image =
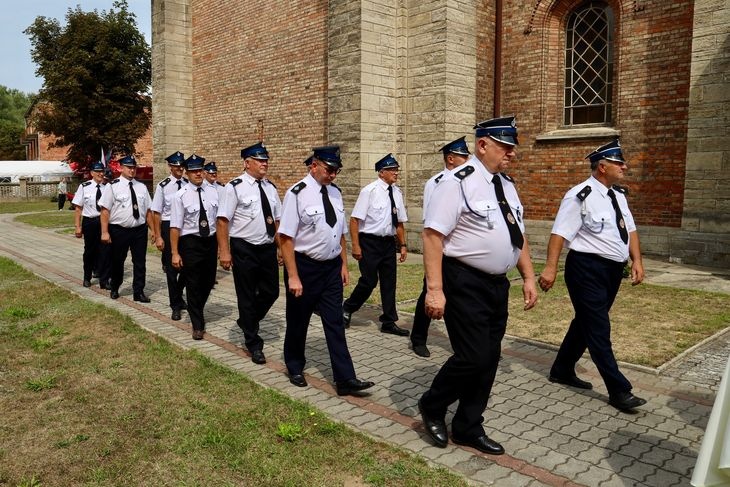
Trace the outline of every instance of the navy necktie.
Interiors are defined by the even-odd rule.
[[[267,234],[271,237],[273,237],[275,233],[275,226],[271,208],[269,201],[263,188],[261,179],[256,181],[259,187],[260,194],[262,205],[262,209],[266,227]]]
[[[624,243],[628,243],[628,235],[622,213],[618,204],[614,191],[610,188],[608,191],[608,196],[610,197],[616,216],[616,222],[619,232],[621,238]]]
[[[524,237],[515,219],[507,202],[503,188],[500,175],[496,174],[493,178],[492,181],[495,187],[495,192],[501,212],[508,228],[512,244],[517,248],[522,249],[524,242]]]
[[[138,202],[136,196],[136,194],[133,187],[133,183],[131,180],[129,183],[129,187],[131,196],[132,208],[132,213],[135,220],[139,218],[140,214],[139,211]]]
[[[199,233],[201,237],[208,237],[210,234],[209,221],[208,223],[207,215],[202,198],[202,188],[198,187],[197,192],[198,190],[200,208],[199,219]]]
[[[394,230],[396,229],[398,224],[397,207],[394,198],[393,193],[393,189],[392,185],[388,185],[388,191],[391,207],[391,219]]]
[[[321,190],[322,197],[325,215],[325,219],[327,223],[330,227],[334,227],[337,221],[334,209],[329,198],[327,188],[325,185],[322,185]]]
[[[180,180],[179,180],[176,182],[178,190],[180,190],[182,185],[182,181]]]
[[[97,184],[96,187],[96,194],[95,198],[96,202],[96,207],[97,211],[100,211],[101,207],[100,209],[99,201],[101,197],[101,193],[100,184]]]

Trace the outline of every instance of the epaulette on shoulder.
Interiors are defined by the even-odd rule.
[[[342,193],[342,191],[336,184],[332,183],[330,183],[330,186],[334,187],[336,189],[341,193]]]
[[[306,187],[306,183],[302,181],[291,188],[291,192],[296,195],[303,189]]]
[[[82,186],[86,187],[84,186],[89,186],[92,182],[90,179],[89,181],[84,182],[83,181]]]
[[[508,181],[513,184],[516,184],[513,178],[510,176],[504,173],[500,173],[501,176]]]
[[[115,184],[119,182],[119,178],[117,178],[110,182],[110,184]]]
[[[161,181],[160,180],[159,186],[164,188],[165,186],[171,182],[171,178],[169,177],[167,177],[167,178]]]
[[[241,178],[237,178],[233,180],[232,180],[227,184],[229,184],[234,187],[242,182],[242,180]]]
[[[474,173],[475,169],[473,166],[469,165],[453,173],[456,178],[460,180],[462,180],[468,176]]]
[[[215,181],[216,184],[223,187],[224,186],[225,186],[224,184],[219,181]]]
[[[183,182],[187,183],[190,181],[185,177],[183,177],[181,178]]]
[[[587,185],[579,191],[576,196],[577,196],[580,201],[584,201],[590,193],[591,193],[592,189],[590,185]]]
[[[277,188],[276,186],[271,180],[267,179],[265,180],[275,188]]]
[[[438,184],[441,179],[442,179],[444,175],[445,174],[441,173],[434,179],[435,184]]]
[[[625,195],[625,196],[629,194],[629,188],[624,186],[621,186],[616,184],[612,186],[614,190],[615,190]]]

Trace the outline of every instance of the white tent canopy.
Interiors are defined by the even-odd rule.
[[[58,161],[0,161],[0,178],[10,178],[10,182],[17,182],[21,178],[32,178],[36,181],[54,181],[66,176],[72,176],[73,172],[66,162]]]

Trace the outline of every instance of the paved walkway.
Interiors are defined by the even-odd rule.
[[[283,371],[282,344],[285,326],[283,299],[279,299],[262,325],[268,363],[257,367],[240,347],[242,334],[235,323],[236,301],[231,274],[221,271],[206,311],[208,325],[206,339],[197,343],[190,338],[190,326],[185,313],[182,322],[172,322],[158,256],[148,256],[147,292],[153,303],[143,305],[132,301],[129,279],[121,286],[121,299],[113,301],[95,285],[89,289],[80,286],[82,241],[69,236],[12,222],[13,215],[0,215],[0,254],[7,256],[44,278],[89,299],[130,315],[139,325],[186,349],[194,349],[246,374],[263,385],[308,402],[331,416],[374,438],[391,443],[422,457],[432,464],[449,468],[476,484],[504,486],[676,486],[688,484],[714,397],[715,380],[698,381],[680,374],[657,373],[646,369],[623,367],[638,394],[650,402],[635,415],[625,415],[606,405],[606,390],[591,362],[583,361],[581,375],[598,386],[593,391],[579,392],[547,382],[546,376],[554,354],[550,348],[511,338],[503,340],[504,353],[484,422],[489,435],[504,445],[507,454],[495,458],[451,444],[443,450],[429,445],[417,413],[416,402],[450,352],[447,337],[437,331],[428,342],[433,356],[424,360],[407,350],[407,339],[380,334],[374,322],[378,316],[373,310],[356,313],[347,337],[359,377],[377,382],[370,395],[362,398],[338,397],[331,386],[331,373],[322,328],[315,318],[311,326],[307,346],[308,366],[305,371],[310,386],[302,389],[290,385]],[[726,357],[729,349],[726,342],[719,354]]]

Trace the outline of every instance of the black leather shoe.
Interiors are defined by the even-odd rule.
[[[349,380],[336,383],[336,388],[338,395],[342,396],[346,395],[350,395],[364,390],[374,386],[374,382],[368,381],[362,381],[356,378],[354,378]]]
[[[448,437],[447,428],[444,419],[439,419],[429,416],[424,410],[419,399],[418,407],[425,430],[436,446],[444,449],[448,443]]]
[[[262,350],[256,350],[252,352],[251,351],[252,361],[253,363],[260,364],[265,364],[266,362],[266,358]]]
[[[83,282],[83,287],[87,287],[85,288],[91,287],[91,283],[89,279],[84,279]]]
[[[109,283],[107,282],[100,282],[99,285],[100,289],[105,290],[111,290],[111,287]]]
[[[115,300],[119,298],[120,295],[119,294],[118,290],[116,290],[112,289],[110,293],[110,298]]]
[[[412,343],[411,343],[410,347],[414,352],[417,355],[423,357],[430,357],[430,352],[426,345],[416,345]]]
[[[555,376],[551,374],[548,378],[550,382],[562,384],[577,388],[589,390],[593,388],[593,386],[590,382],[579,379],[577,376],[567,377],[561,377]]]
[[[394,323],[387,323],[382,325],[381,330],[382,333],[386,333],[391,334],[398,336],[407,336],[410,334],[409,330],[400,327]]]
[[[634,408],[644,405],[647,401],[644,399],[638,397],[627,391],[614,394],[609,396],[609,404],[619,410],[625,412],[633,412]]]
[[[351,312],[345,311],[343,309],[343,316],[344,326],[347,330],[350,326],[352,314]]]
[[[485,435],[469,440],[463,440],[456,437],[452,437],[453,441],[457,444],[474,448],[483,453],[494,455],[500,455],[505,453],[504,448],[498,443]]]
[[[181,319],[181,310],[179,309],[173,309],[171,315],[171,319],[174,321],[180,321]]]
[[[306,387],[308,384],[305,379],[303,375],[299,374],[291,374],[293,375],[289,375],[289,379],[290,383],[298,387]]]
[[[192,334],[192,338],[195,340],[202,340],[204,337],[205,331],[203,330],[193,330]]]
[[[134,295],[133,299],[138,302],[147,303],[151,302],[151,301],[142,291],[141,293],[135,294]]]

